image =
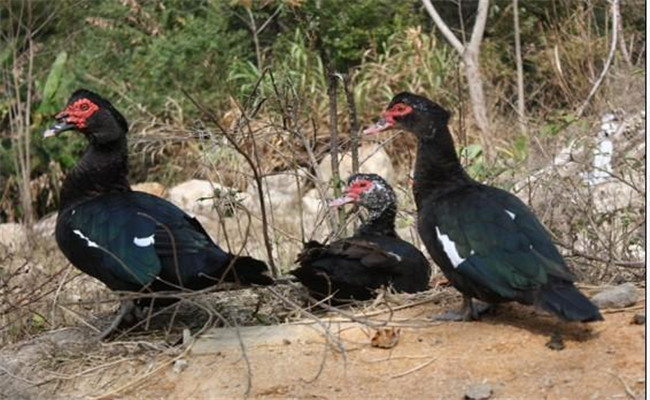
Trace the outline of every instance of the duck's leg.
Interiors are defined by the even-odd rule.
[[[478,320],[481,315],[491,310],[492,306],[488,303],[480,301],[474,303],[471,296],[463,295],[463,303],[459,311],[449,310],[441,314],[437,314],[430,317],[430,319],[440,321],[469,321]]]
[[[111,335],[120,325],[125,319],[129,320],[135,318],[136,312],[136,306],[133,300],[127,300],[121,302],[120,308],[117,315],[108,327],[101,332],[98,339],[101,341],[105,339]]]

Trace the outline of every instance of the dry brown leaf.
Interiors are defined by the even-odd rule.
[[[388,349],[395,347],[398,343],[400,338],[401,330],[400,328],[389,328],[385,329],[381,329],[377,331],[371,340],[371,346],[374,347]]]

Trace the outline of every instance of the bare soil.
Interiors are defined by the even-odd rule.
[[[342,399],[461,399],[473,385],[488,384],[492,399],[645,399],[645,325],[633,324],[634,315],[645,312],[643,303],[623,310],[604,310],[605,321],[588,324],[568,324],[528,307],[515,304],[502,306],[496,313],[476,322],[431,322],[427,317],[460,302],[453,289],[444,289],[451,300],[436,304],[431,302],[373,315],[372,322],[387,321],[388,339],[382,343],[389,348],[372,347],[371,341],[378,329],[336,316],[321,319],[323,326],[310,319],[290,324],[233,328],[213,328],[204,333],[189,347],[178,346],[159,352],[140,350],[152,346],[138,340],[98,344],[91,341],[92,334],[78,327],[65,341],[50,334],[49,339],[14,345],[2,350],[0,358],[5,361],[12,356],[25,358],[21,365],[2,363],[12,368],[14,378],[0,374],[0,394],[12,398],[112,398],[177,399],[259,398]],[[546,345],[554,335],[562,338],[564,349],[555,351]]]

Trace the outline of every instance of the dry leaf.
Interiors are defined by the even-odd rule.
[[[388,328],[386,329],[382,329],[377,331],[371,340],[371,346],[380,348],[389,349],[395,347],[398,343],[400,338],[401,328]]]

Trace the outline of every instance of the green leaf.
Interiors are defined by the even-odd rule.
[[[61,51],[57,56],[51,68],[46,81],[43,87],[43,100],[38,108],[37,112],[43,114],[55,112],[55,97],[60,87],[63,74],[65,70],[65,66],[68,56],[66,51]]]

